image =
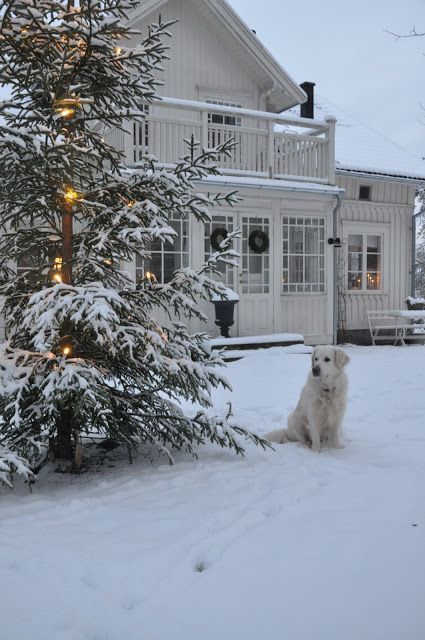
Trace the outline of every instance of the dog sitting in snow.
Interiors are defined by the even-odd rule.
[[[319,452],[323,443],[335,448],[342,448],[341,440],[342,422],[346,407],[348,382],[344,369],[350,359],[342,349],[331,346],[318,346],[313,350],[311,369],[295,410],[289,415],[287,429],[279,429],[266,434],[265,438],[274,443],[298,442],[309,445],[313,451]]]

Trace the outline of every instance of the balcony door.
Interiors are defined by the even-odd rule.
[[[231,232],[237,229],[241,229],[241,236],[234,245],[240,255],[239,263],[239,269],[225,264],[220,267],[222,278],[226,285],[238,293],[240,300],[236,307],[235,324],[230,331],[231,336],[242,336],[273,333],[273,294],[271,266],[272,262],[271,219],[269,215],[255,213],[251,214],[239,213],[232,211],[226,214],[214,215],[210,224],[206,225],[205,234],[205,252],[206,256],[215,250],[213,245],[219,243],[226,231]],[[210,317],[209,330],[213,335],[217,333],[212,312]]]

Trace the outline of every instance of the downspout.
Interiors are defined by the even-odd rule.
[[[333,211],[333,235],[334,241],[333,248],[334,246],[333,257],[333,344],[337,346],[338,328],[338,268],[336,251],[340,249],[336,245],[335,241],[338,236],[338,216],[342,201],[342,193],[338,191],[337,195],[337,202]]]
[[[412,271],[411,282],[411,296],[414,298],[416,295],[416,242],[417,224],[417,220],[419,216],[424,216],[425,212],[425,207],[422,207],[421,210],[412,216],[413,220],[412,226],[411,251],[412,260],[411,267]]]

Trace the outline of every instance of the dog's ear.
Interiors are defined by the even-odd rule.
[[[335,350],[335,363],[337,367],[341,369],[349,363],[350,359],[349,356],[341,349],[339,348]]]

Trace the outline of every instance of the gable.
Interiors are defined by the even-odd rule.
[[[166,66],[179,68],[181,75],[185,73],[195,75],[196,85],[202,87],[201,70],[206,77],[205,85],[219,87],[218,76],[233,88],[235,84],[245,85],[243,90],[247,92],[247,86],[251,83],[250,93],[252,94],[252,85],[257,86],[257,91],[262,97],[261,105],[257,98],[257,104],[247,103],[248,107],[262,108],[274,112],[278,112],[305,101],[306,95],[296,82],[285,72],[252,32],[241,20],[225,0],[145,0],[130,14],[130,21],[134,27],[138,28],[158,19],[160,13],[164,19],[178,19],[179,23],[172,28],[175,38],[171,44],[170,61]],[[165,79],[168,85],[169,95],[191,99],[200,99],[192,93],[183,95],[181,91]],[[246,77],[250,78],[250,83],[246,81]]]

